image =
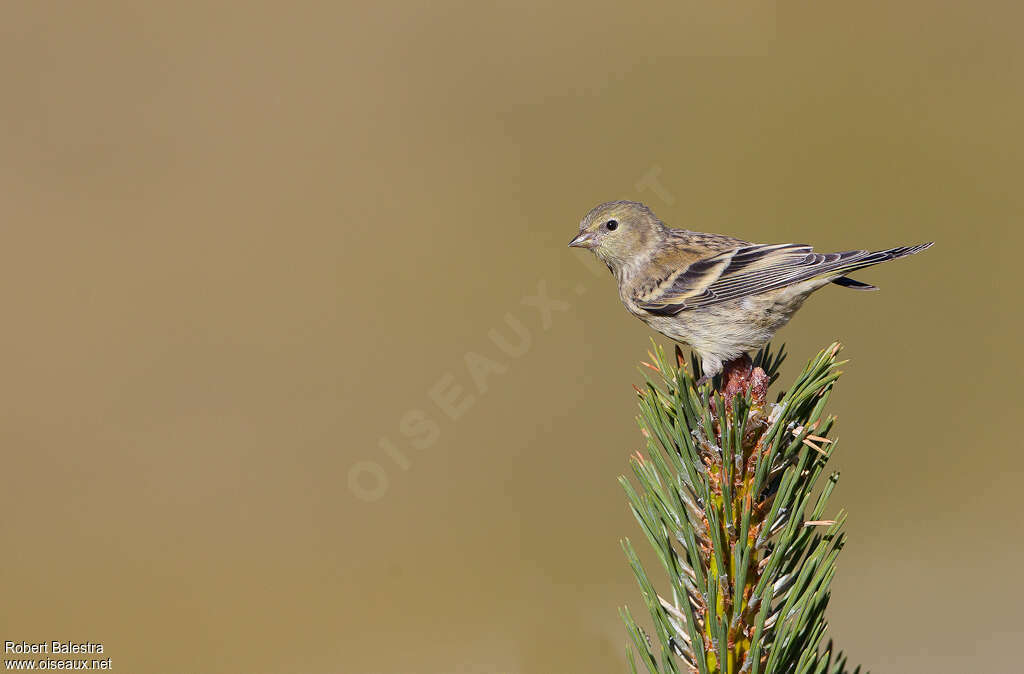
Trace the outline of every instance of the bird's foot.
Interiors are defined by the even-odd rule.
[[[712,395],[713,390],[703,390],[704,385],[708,383],[713,378],[709,375],[705,374],[694,382],[694,389],[697,393],[699,398],[705,406],[708,405]]]

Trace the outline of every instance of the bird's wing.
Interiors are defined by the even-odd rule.
[[[662,315],[674,315],[683,311],[712,305],[750,295],[757,294],[815,278],[840,275],[867,266],[915,252],[909,248],[874,252],[859,250],[827,254],[815,253],[810,246],[793,244],[762,245],[757,244],[739,247],[695,262],[672,273],[654,287],[642,290],[634,299],[641,308],[651,313]]]

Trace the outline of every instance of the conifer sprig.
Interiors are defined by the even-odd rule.
[[[765,401],[768,384],[776,379],[785,354],[765,346],[754,359],[754,383],[748,392],[727,400],[718,392],[719,380],[698,387],[678,347],[672,360],[656,343],[649,363],[644,363],[646,387],[637,389],[641,431],[647,441],[647,452],[630,458],[636,484],[620,476],[631,509],[668,578],[659,594],[628,538],[622,543],[654,625],[654,641],[637,623],[627,607],[621,613],[633,642],[628,661],[635,674],[638,659],[650,673],[748,674],[845,674],[846,658],[833,652],[832,644],[819,648],[826,626],[824,615],[837,556],[845,540],[841,530],[845,514],[824,520],[827,501],[839,476],[824,469],[837,443],[828,437],[835,420],[823,412],[839,375],[836,343],[810,361],[790,388],[772,405]],[[819,492],[814,489],[824,475],[827,479]]]

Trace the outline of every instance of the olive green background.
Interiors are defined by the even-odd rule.
[[[824,289],[780,335],[792,352],[782,380],[819,348],[840,338],[851,361],[833,399],[841,442],[835,463],[843,478],[832,505],[850,510],[849,539],[835,582],[829,622],[840,646],[876,672],[1012,671],[1019,666],[1021,600],[1020,267],[1024,93],[1023,9],[1011,2],[676,2],[663,2],[307,4],[5,3],[0,26],[0,292],[2,584],[0,640],[100,641],[118,672],[523,673],[625,671],[618,605],[642,606],[618,539],[640,536],[615,479],[639,444],[632,387],[651,332],[621,308],[608,273],[565,245],[590,206],[609,199],[642,199],[671,224],[769,242],[807,242],[825,251],[937,241],[928,253],[859,273],[881,293]]]

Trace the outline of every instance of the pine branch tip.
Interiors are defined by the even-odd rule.
[[[671,593],[658,593],[629,539],[621,540],[655,628],[649,635],[630,617],[626,622],[637,653],[651,672],[711,674],[798,671],[819,674],[845,674],[845,668],[822,670],[818,664],[832,655],[817,648],[827,625],[824,618],[836,555],[845,541],[842,510],[835,520],[821,517],[838,474],[824,469],[839,443],[827,437],[837,419],[821,414],[834,384],[841,375],[834,357],[843,346],[836,341],[808,362],[791,387],[770,404],[766,396],[787,353],[767,345],[754,355],[726,365],[720,377],[689,377],[686,359],[678,343],[673,346],[674,360],[653,339],[648,361],[640,361],[648,389],[637,388],[640,431],[647,443],[645,452],[632,452],[633,480],[620,476],[633,514],[667,574]],[[809,563],[812,575],[797,584],[797,573]],[[644,370],[658,371],[661,378],[656,386]],[[826,474],[829,480],[819,494],[815,484]],[[691,355],[689,365],[699,373],[699,362]],[[812,527],[827,527],[824,533],[808,533]],[[660,661],[652,650],[656,644],[660,641]]]

